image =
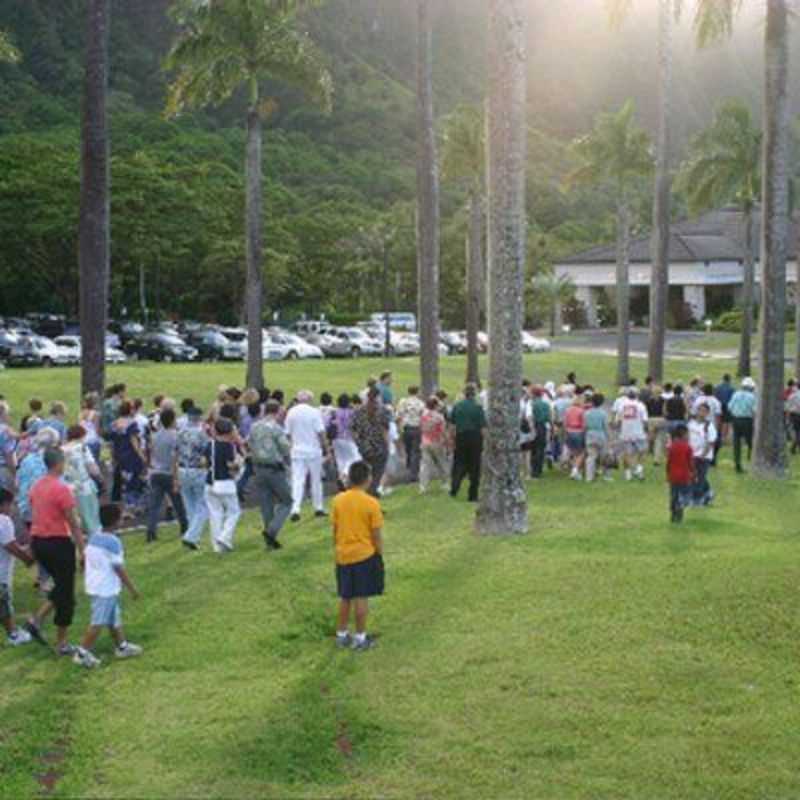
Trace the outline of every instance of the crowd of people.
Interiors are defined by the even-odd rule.
[[[122,543],[114,530],[143,521],[147,542],[156,542],[165,507],[180,528],[182,546],[192,551],[200,550],[206,530],[211,550],[222,555],[233,551],[243,501],[253,496],[261,513],[265,549],[279,551],[285,523],[299,521],[307,495],[315,517],[327,517],[326,495],[336,494],[331,513],[336,547],[337,581],[341,602],[337,644],[362,649],[373,644],[366,634],[367,598],[383,592],[381,499],[400,481],[415,483],[423,495],[435,485],[455,498],[468,479],[468,501],[478,501],[488,393],[469,383],[454,404],[443,390],[424,398],[414,385],[396,400],[391,372],[369,380],[361,391],[334,396],[303,390],[288,402],[283,392],[220,386],[213,404],[205,411],[191,398],[154,397],[150,411],[121,384],[110,387],[103,398],[87,394],[72,425],[65,404],[54,401],[45,415],[42,401],[32,398],[18,428],[12,426],[9,404],[0,399],[0,614],[11,645],[44,640],[42,624],[55,611],[56,651],[89,668],[99,662],[91,650],[101,629],[110,628],[119,658],[138,655],[142,650],[124,637],[118,597],[123,587],[138,595],[125,569]],[[709,477],[722,446],[731,439],[735,468],[743,472],[743,448],[751,452],[757,403],[755,382],[746,377],[737,389],[727,374],[717,386],[697,378],[685,385],[630,382],[612,401],[570,373],[562,384],[523,382],[520,395],[519,460],[526,479],[541,480],[546,470],[566,472],[575,481],[611,480],[616,468],[627,481],[644,480],[646,459],[666,465],[672,521],[681,522],[685,507],[710,505],[715,497]],[[37,585],[49,598],[21,628],[15,623],[11,595],[14,558],[37,566]],[[67,634],[74,615],[76,568],[86,564],[86,590],[92,601],[91,625],[79,646],[70,645]],[[800,388],[790,381],[786,395],[787,427],[796,450],[800,445]],[[352,611],[355,615],[355,635],[346,627]]]

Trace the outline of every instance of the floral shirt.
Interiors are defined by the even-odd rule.
[[[205,451],[210,439],[201,425],[189,425],[178,431],[177,438],[178,464],[180,468],[189,469],[200,469],[205,467]]]
[[[358,409],[353,416],[351,426],[351,432],[361,454],[364,458],[377,457],[388,454],[388,446],[386,437],[391,421],[391,414],[385,407],[377,407],[374,414],[370,414],[366,405]]]
[[[87,446],[81,442],[64,446],[65,464],[64,480],[74,491],[77,496],[84,496],[96,493],[96,486],[91,477],[90,470],[96,463]]]
[[[446,422],[444,417],[439,411],[433,410],[426,410],[422,415],[420,424],[422,436],[422,446],[440,446],[444,444],[446,432]]]
[[[30,492],[36,482],[47,474],[47,469],[44,463],[42,452],[32,452],[21,463],[17,472],[17,504],[23,520],[30,521],[31,517]]]
[[[252,459],[255,464],[284,464],[290,453],[290,445],[287,437],[283,429],[275,419],[263,419],[253,424],[247,442]]]
[[[397,416],[398,424],[401,429],[405,427],[418,428],[421,423],[421,417],[426,410],[426,406],[420,398],[415,396],[409,396],[400,401],[397,410]]]

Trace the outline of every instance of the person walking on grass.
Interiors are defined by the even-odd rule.
[[[737,473],[742,473],[742,443],[747,444],[747,457],[749,462],[752,455],[755,416],[757,404],[756,385],[752,378],[747,377],[742,380],[740,389],[734,393],[728,405],[733,433],[733,443],[735,468]]]
[[[193,406],[186,410],[186,422],[183,428],[178,431],[177,440],[179,485],[188,523],[188,527],[182,538],[182,545],[190,550],[196,550],[208,518],[208,509],[205,497],[206,478],[207,472],[205,468],[205,453],[210,440],[204,429],[203,420],[203,410]]]
[[[392,420],[391,413],[382,403],[379,390],[374,387],[369,390],[366,402],[354,413],[351,425],[352,434],[363,460],[369,465],[372,477],[371,494],[375,497],[379,497],[381,482],[388,462],[390,449],[390,429]]]
[[[186,512],[179,487],[178,452],[178,435],[176,429],[176,415],[172,406],[160,410],[158,429],[152,434],[150,450],[149,503],[147,529],[147,542],[157,541],[157,529],[165,497],[168,498],[177,515],[182,537],[186,534],[189,526]]]
[[[708,404],[702,402],[696,409],[696,417],[689,422],[688,428],[690,444],[693,452],[695,480],[692,489],[692,505],[703,507],[710,506],[714,498],[714,494],[708,479],[708,472],[714,458],[715,446],[717,439],[717,431],[711,416],[712,412]]]
[[[306,483],[310,479],[312,503],[317,517],[325,517],[322,478],[323,458],[327,451],[327,442],[324,422],[320,410],[311,406],[315,395],[310,391],[304,390],[297,393],[297,402],[286,415],[285,427],[291,446],[292,495],[291,518],[293,522],[299,522],[301,507],[305,495]]]
[[[353,438],[351,427],[354,411],[350,395],[344,393],[339,396],[336,409],[327,427],[328,437],[332,442],[333,452],[340,486],[345,486],[350,466],[354,463],[361,460],[361,456]]]
[[[100,470],[86,441],[86,429],[80,425],[72,425],[67,432],[67,441],[63,448],[65,459],[64,481],[72,488],[77,502],[83,530],[88,535],[100,529],[98,486],[101,480]]]
[[[639,480],[644,480],[644,468],[642,460],[647,452],[648,446],[646,428],[648,417],[646,407],[638,400],[638,393],[635,388],[631,387],[626,390],[624,398],[617,403],[617,420],[620,427],[620,437],[623,447],[623,454],[625,466],[625,480],[630,481],[634,477]]]
[[[396,415],[397,425],[401,432],[406,461],[406,467],[410,481],[415,484],[419,479],[421,456],[421,432],[420,428],[421,418],[426,408],[425,404],[419,396],[419,386],[409,386],[408,395],[399,402]]]
[[[128,589],[134,600],[139,600],[139,593],[130,578],[124,566],[124,552],[122,542],[113,532],[118,528],[122,515],[119,505],[104,505],[100,511],[102,529],[89,536],[86,548],[85,590],[91,601],[91,620],[82,640],[73,656],[73,663],[89,669],[101,666],[101,661],[93,652],[94,645],[103,629],[108,629],[115,645],[114,656],[120,660],[139,656],[143,653],[141,647],[128,641],[123,632],[120,596],[123,585]]]
[[[593,482],[598,474],[598,465],[603,474],[603,478],[608,481],[612,480],[608,474],[605,464],[605,458],[607,453],[610,433],[607,413],[604,408],[605,398],[601,393],[592,394],[591,402],[592,406],[585,414],[586,440],[586,482]]]
[[[369,650],[376,642],[367,633],[369,598],[383,594],[385,577],[382,532],[384,521],[379,502],[369,494],[372,478],[369,465],[364,461],[351,464],[348,478],[350,488],[335,498],[332,507],[332,524],[336,569],[337,593],[340,597],[336,637],[337,646],[358,651]],[[355,635],[350,633],[351,612],[355,617]]]
[[[469,502],[478,502],[484,431],[487,423],[484,408],[476,401],[477,387],[471,383],[464,388],[464,398],[454,406],[449,420],[455,433],[455,443],[450,494],[453,498],[457,497],[464,478],[469,476],[469,489],[468,498]]]
[[[62,479],[65,467],[65,456],[59,448],[45,451],[44,460],[48,473],[35,484],[30,493],[32,516],[31,534],[33,556],[53,581],[53,587],[47,600],[28,621],[25,628],[32,637],[42,644],[47,644],[40,630],[44,619],[55,609],[54,622],[56,626],[56,654],[62,656],[72,656],[76,650],[68,641],[68,633],[74,617],[75,603],[75,575],[78,564],[83,564],[85,543],[78,513],[76,500],[71,490]]]
[[[253,424],[247,440],[247,444],[254,472],[254,483],[261,510],[264,542],[268,550],[277,550],[282,548],[278,538],[291,510],[292,496],[287,477],[287,464],[292,449],[282,427],[276,419],[281,407],[276,401],[271,400],[266,403],[265,416]]]
[[[205,457],[208,467],[205,495],[210,521],[212,548],[216,553],[224,553],[233,551],[233,540],[237,524],[241,515],[241,509],[237,494],[236,479],[240,465],[236,447],[234,443],[235,429],[232,421],[220,417],[214,424],[214,435],[210,443],[206,446]]]
[[[548,441],[548,437],[551,426],[552,414],[551,404],[545,398],[545,393],[541,386],[534,386],[532,392],[533,398],[531,408],[534,430],[533,450],[531,456],[531,478],[538,479],[542,477]]]
[[[11,513],[14,497],[10,491],[0,488],[0,621],[6,633],[7,641],[10,646],[21,646],[32,641],[30,633],[16,626],[13,602],[13,578],[15,559],[21,560],[28,568],[35,562],[29,552],[17,543]]]
[[[421,439],[421,462],[419,484],[420,493],[427,493],[431,480],[440,479],[444,489],[448,488],[449,474],[449,459],[447,449],[447,426],[445,416],[441,413],[438,399],[434,395],[428,399],[425,410],[420,419]]]
[[[666,475],[670,488],[670,502],[671,522],[677,524],[683,522],[684,509],[692,504],[692,487],[696,480],[694,456],[692,448],[688,440],[688,429],[685,424],[681,423],[675,427],[667,453]]]
[[[572,480],[581,481],[585,456],[586,438],[586,428],[584,398],[580,395],[575,397],[571,406],[564,413],[564,425],[567,449],[572,467],[570,476]]]

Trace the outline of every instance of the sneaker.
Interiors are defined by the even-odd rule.
[[[78,651],[77,647],[68,643],[56,647],[56,656],[63,657],[70,657],[75,655]]]
[[[190,550],[195,551],[199,551],[198,545],[192,542],[182,539],[181,542],[184,547]]]
[[[135,644],[129,642],[125,642],[120,646],[115,649],[114,653],[116,658],[123,659],[131,658],[140,656],[143,652],[143,648]]]
[[[348,649],[352,648],[353,644],[353,638],[349,633],[343,636],[336,634],[336,644],[337,648],[342,649]]]
[[[221,540],[215,540],[216,544],[219,549],[218,552],[227,553],[233,552],[233,547],[225,542]]]
[[[40,629],[33,621],[29,620],[23,627],[23,630],[30,635],[31,639],[44,646],[48,646],[48,642],[43,635]]]
[[[359,641],[356,637],[352,637],[351,649],[355,651],[365,651],[373,648],[377,645],[375,639],[367,635],[364,639]]]
[[[276,551],[282,549],[282,544],[274,537],[264,532],[264,538],[267,549]]]
[[[296,523],[300,521],[301,517],[299,513],[293,513],[290,518],[293,523]]]
[[[24,629],[16,629],[13,633],[8,635],[7,639],[8,645],[15,647],[30,643],[33,639],[32,635]]]
[[[93,669],[101,666],[102,661],[89,651],[82,648],[76,648],[72,657],[73,663],[88,669]]]

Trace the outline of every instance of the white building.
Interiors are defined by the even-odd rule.
[[[734,207],[727,207],[706,213],[695,221],[683,221],[672,225],[670,240],[669,307],[684,303],[690,307],[695,320],[703,320],[708,313],[714,313],[740,304],[743,281],[744,239],[743,213]],[[596,247],[560,261],[554,266],[557,276],[568,276],[576,286],[577,299],[585,306],[588,324],[594,328],[599,323],[597,309],[602,292],[607,292],[609,303],[613,305],[616,282],[616,246]],[[631,303],[634,317],[638,306],[641,315],[646,317],[652,268],[651,257],[651,240],[649,235],[632,240],[630,256]],[[792,223],[788,250],[787,283],[794,285],[797,280],[797,248],[800,220],[796,217]],[[758,250],[760,238],[760,221],[757,214],[754,236],[754,248]],[[756,281],[760,280],[758,262],[756,268]]]

